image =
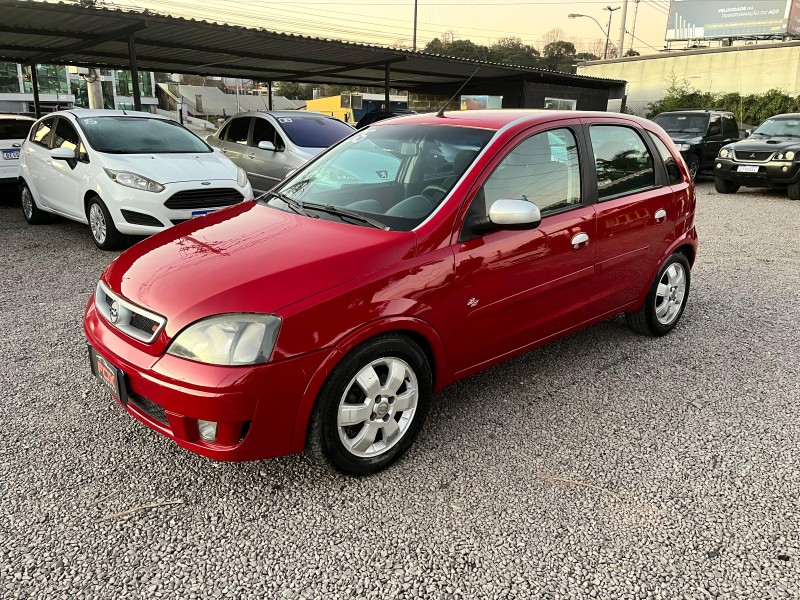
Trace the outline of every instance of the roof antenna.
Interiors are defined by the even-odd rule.
[[[459,94],[479,70],[479,66],[462,85],[456,92],[436,113],[436,117],[444,117],[444,113],[446,108]]]

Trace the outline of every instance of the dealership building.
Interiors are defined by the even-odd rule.
[[[745,4],[738,0],[673,0],[670,5],[665,41],[669,48],[659,54],[589,62],[578,64],[578,74],[594,77],[618,79],[628,81],[626,107],[634,113],[645,113],[648,104],[662,98],[671,82],[687,85],[701,92],[720,93],[758,94],[776,88],[794,96],[800,95],[800,0],[762,0]],[[619,110],[620,101],[612,101],[609,108]],[[684,43],[689,49],[674,49],[677,43]]]

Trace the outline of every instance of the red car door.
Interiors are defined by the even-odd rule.
[[[452,330],[449,335],[448,360],[457,374],[519,351],[586,320],[594,262],[595,214],[583,187],[577,121],[566,121],[522,134],[508,144],[507,151],[490,164],[472,189],[470,201],[457,242],[454,246],[456,277],[454,288]],[[541,224],[536,228],[520,230],[497,229],[481,234],[471,233],[469,223],[477,216],[486,216],[495,199],[527,199],[537,204],[542,214]]]
[[[657,168],[648,134],[630,124],[595,119],[587,129],[597,174],[597,236],[595,252],[595,274],[591,297],[591,316],[616,313],[635,302],[646,287],[659,259],[673,236],[677,209],[673,190],[667,185],[661,167]]]

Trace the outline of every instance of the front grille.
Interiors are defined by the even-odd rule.
[[[774,152],[768,151],[757,151],[753,152],[747,151],[734,151],[734,157],[736,160],[748,162],[747,161],[765,162],[769,160],[772,156]]]
[[[212,188],[206,189],[187,190],[175,193],[164,203],[167,208],[178,210],[214,208],[234,205],[243,201],[245,197],[238,191],[231,188]]]
[[[137,409],[163,425],[168,426],[168,421],[163,407],[152,401],[141,396],[129,389],[127,393],[128,395],[128,402],[134,405]]]
[[[185,222],[189,220],[190,219],[172,219],[171,222],[174,225],[178,225]]]
[[[135,328],[145,333],[149,336],[158,330],[159,324],[158,322],[143,315],[133,312],[131,312],[130,325]]]
[[[122,209],[121,212],[124,218],[128,223],[147,226],[160,227],[164,227],[163,223],[153,216],[139,212]]]
[[[152,343],[166,324],[165,318],[140,307],[110,291],[102,282],[98,282],[95,296],[96,300],[95,304],[98,311],[108,323],[132,337],[145,343]]]

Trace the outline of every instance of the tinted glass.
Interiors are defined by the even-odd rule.
[[[753,136],[766,136],[793,137],[800,138],[800,119],[768,119],[753,132]]]
[[[50,135],[55,119],[54,117],[42,120],[32,132],[32,141],[40,145],[47,147],[49,144]]]
[[[495,132],[491,130],[451,126],[397,125],[362,130],[312,162],[276,189],[289,198],[303,202],[342,208],[376,219],[396,230],[410,231],[431,214],[468,168]],[[452,161],[449,165],[442,164],[442,174],[437,180],[437,189],[431,190],[423,177],[433,156],[435,162]],[[288,204],[274,196],[268,203],[284,210],[291,210]],[[312,212],[313,216],[335,220],[339,218],[322,212]]]
[[[683,177],[679,168],[673,156],[665,144],[654,134],[650,133],[650,136],[656,147],[665,166],[669,182],[671,184],[681,183],[683,181]]]
[[[721,135],[722,131],[722,123],[720,115],[711,115],[707,133],[710,136],[716,136]]]
[[[735,118],[729,115],[723,115],[723,135],[726,137],[737,137],[738,131],[737,124]]]
[[[482,198],[480,193],[475,198],[474,203],[485,202],[485,206],[471,207],[471,214],[487,214],[494,202],[499,199],[522,199],[535,203],[542,213],[580,204],[580,170],[575,137],[569,129],[558,129],[533,135],[514,148],[500,163],[484,184]]]
[[[705,134],[708,128],[709,118],[708,114],[698,113],[662,113],[654,118],[654,122],[658,124],[669,133],[693,133],[701,135]]]
[[[56,126],[55,132],[53,137],[52,148],[63,148],[72,150],[78,153],[80,143],[80,139],[74,127],[64,118],[60,118]]]
[[[294,144],[301,147],[320,148],[326,148],[330,146],[353,133],[353,128],[335,119],[306,117],[277,117],[279,125]]]
[[[213,151],[205,143],[178,123],[164,119],[133,117],[86,117],[77,120],[90,146],[100,152],[118,154],[183,153],[205,153]]]
[[[251,119],[250,117],[243,117],[239,118],[234,118],[228,126],[225,139],[228,141],[240,144],[247,144],[249,130]]]
[[[31,129],[32,121],[17,119],[0,119],[0,139],[9,140],[16,140],[23,139],[27,136]]]
[[[274,126],[265,118],[255,118],[253,128],[252,145],[257,147],[259,142],[264,141],[272,142],[278,149],[285,147],[282,138],[278,135]]]
[[[654,186],[655,176],[653,158],[640,136],[631,128],[620,126],[602,126],[591,126],[590,135],[594,153],[598,184],[598,194],[600,199],[621,195]]]

